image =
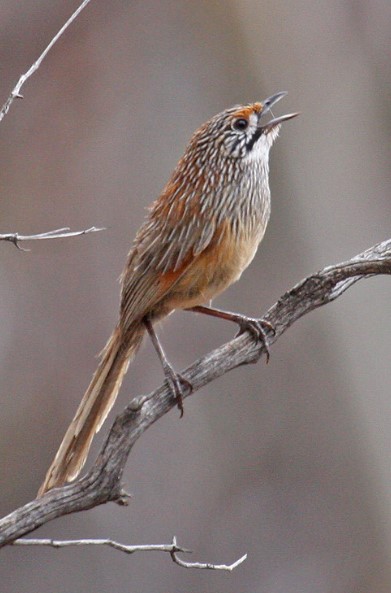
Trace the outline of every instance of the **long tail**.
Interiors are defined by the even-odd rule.
[[[104,350],[101,361],[66,433],[55,457],[38,492],[38,496],[42,496],[46,491],[75,479],[80,472],[86,460],[94,435],[98,432],[114,404],[130,361],[135,354],[141,343],[145,329],[141,323],[133,326],[126,338],[122,335],[119,326],[115,329]]]

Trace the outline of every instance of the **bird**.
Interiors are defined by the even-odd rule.
[[[265,121],[265,116],[287,92],[279,92],[262,101],[231,107],[217,114],[196,130],[161,194],[152,204],[132,244],[121,279],[121,296],[118,322],[101,355],[100,362],[40,488],[38,496],[75,479],[83,468],[95,433],[99,431],[115,401],[130,362],[139,348],[145,334],[149,335],[162,364],[166,380],[176,399],[182,416],[183,412],[183,393],[193,390],[191,384],[172,368],[154,329],[155,324],[177,309],[206,314],[235,322],[240,332],[249,331],[263,341],[267,351],[267,331],[274,329],[265,321],[213,308],[206,305],[239,278],[252,260],[263,237],[270,217],[269,152],[283,122],[296,117],[299,113],[291,113]]]

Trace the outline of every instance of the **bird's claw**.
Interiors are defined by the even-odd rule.
[[[165,369],[166,380],[177,402],[177,406],[180,412],[180,418],[182,418],[184,413],[183,399],[186,392],[190,393],[193,391],[193,387],[191,383],[185,378],[170,367],[170,368]]]
[[[238,324],[240,329],[236,336],[242,335],[246,331],[250,332],[253,336],[263,344],[265,350],[266,356],[266,363],[268,363],[270,358],[270,351],[268,338],[267,333],[268,332],[275,336],[275,329],[271,323],[263,319],[252,318],[245,316],[238,316],[236,321]]]

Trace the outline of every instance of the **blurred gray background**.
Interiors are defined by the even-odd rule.
[[[96,358],[116,322],[119,294],[118,280],[130,243],[144,216],[144,209],[160,192],[192,132],[211,115],[233,104],[259,100],[282,89],[290,92],[274,113],[300,110],[303,116],[285,125],[271,154],[272,218],[264,242],[249,271],[215,305],[255,315],[263,312],[286,290],[303,277],[331,263],[341,261],[390,236],[390,46],[391,6],[388,0],[295,0],[92,1],[47,57],[1,125],[1,232],[37,233],[68,225],[77,230],[94,225],[107,226],[107,232],[80,238],[30,244],[28,254],[2,242],[0,366],[1,387],[0,468],[2,515],[33,498],[96,366]],[[1,552],[0,589],[6,593],[210,592],[249,593],[388,593],[391,589],[391,459],[390,280],[385,277],[359,283],[335,303],[300,320],[273,348],[270,362],[236,370],[187,400],[182,421],[175,409],[141,437],[126,469],[126,486],[135,495],[128,509],[112,504],[53,522],[33,535],[54,538],[111,537],[128,544],[169,542],[175,533],[182,545],[194,549],[193,560],[229,563],[248,551],[248,560],[232,574],[182,570],[162,554],[128,556],[108,549],[67,549],[7,548]],[[73,0],[2,0],[0,7],[0,95],[2,104],[21,73],[25,72],[79,3]],[[178,370],[235,333],[231,324],[177,312],[159,330],[168,355]],[[135,394],[146,393],[162,383],[162,371],[148,342],[128,374],[115,410],[119,411]],[[103,441],[106,425],[93,450]]]

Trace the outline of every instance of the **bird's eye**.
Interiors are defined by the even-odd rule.
[[[242,131],[246,130],[249,124],[248,120],[243,118],[239,118],[235,120],[233,124],[233,127],[235,130]]]

